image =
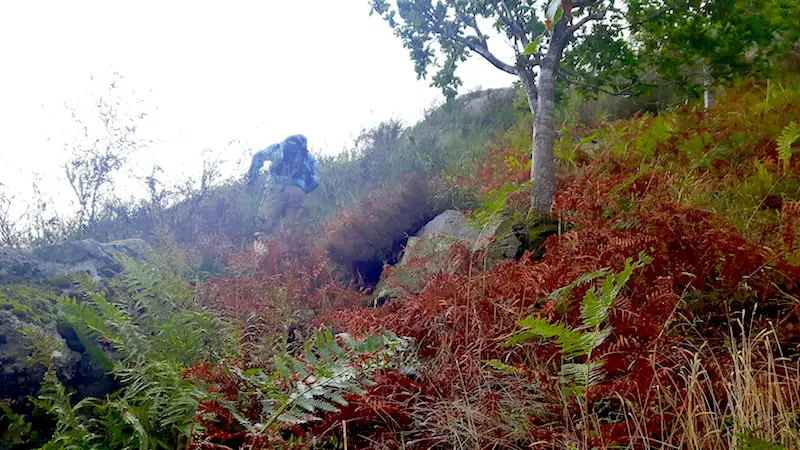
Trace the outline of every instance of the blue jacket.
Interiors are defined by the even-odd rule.
[[[247,177],[248,184],[254,184],[258,177],[258,173],[266,161],[271,161],[272,165],[267,175],[266,183],[274,183],[286,185],[292,185],[298,187],[308,194],[319,186],[319,171],[317,162],[313,155],[307,150],[305,138],[301,135],[296,135],[288,138],[282,142],[271,145],[265,149],[258,152],[254,155]]]

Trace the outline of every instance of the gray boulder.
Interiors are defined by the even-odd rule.
[[[120,271],[121,267],[114,257],[120,255],[124,255],[137,259],[142,259],[150,252],[150,248],[146,242],[140,239],[130,239],[102,244],[91,239],[72,242],[43,246],[28,250],[20,250],[0,248],[0,282],[29,282],[40,283],[53,278],[62,277],[72,272],[87,272],[96,280],[112,276]]]
[[[484,270],[493,266],[502,259],[515,258],[523,249],[523,243],[511,231],[507,220],[497,220],[481,228],[472,222],[466,215],[456,210],[448,210],[434,218],[419,231],[417,235],[409,238],[400,261],[394,266],[384,273],[376,289],[373,304],[377,305],[406,294],[419,294],[432,277],[440,272],[453,273],[467,269],[459,266],[450,257],[450,250],[455,243],[463,243],[470,252],[483,252],[484,257],[473,269]]]
[[[507,88],[489,89],[467,94],[465,94],[457,99],[462,102],[467,116],[473,119],[482,119],[490,116],[500,108],[504,107],[513,102],[517,94],[517,90],[513,87]]]
[[[438,216],[425,225],[417,235],[421,239],[452,238],[469,244],[468,248],[473,252],[489,250],[489,254],[484,267],[492,265],[502,259],[516,258],[523,246],[521,241],[515,234],[511,232],[508,220],[500,218],[480,228],[461,212],[456,210],[448,210]]]
[[[144,259],[152,249],[141,239],[131,239],[106,243],[88,240],[38,247],[30,250],[0,249],[0,400],[7,398],[24,410],[28,397],[38,392],[47,366],[54,367],[63,383],[76,391],[75,399],[91,396],[102,396],[113,390],[112,380],[102,366],[89,355],[72,327],[60,319],[61,314],[57,300],[57,295],[71,295],[70,273],[86,272],[100,282],[119,273],[122,267],[114,257],[125,256],[137,259]]]

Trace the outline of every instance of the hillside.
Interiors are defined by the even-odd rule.
[[[351,152],[321,161],[322,187],[310,197],[305,218],[255,239],[244,189],[236,180],[162,210],[146,206],[108,219],[82,236],[103,242],[139,238],[100,246],[88,241],[1,255],[25,270],[0,271],[0,449],[121,448],[244,449],[287,448],[475,448],[800,449],[800,156],[800,78],[791,74],[768,81],[742,81],[728,86],[709,111],[695,103],[669,104],[668,97],[561,101],[559,112],[557,198],[550,218],[530,214],[531,115],[516,89],[472,93],[428,113],[424,121],[409,128],[390,122],[364,133]],[[71,273],[91,267],[94,278]]]

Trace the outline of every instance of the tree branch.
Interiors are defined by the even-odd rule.
[[[634,83],[630,85],[623,90],[617,91],[611,91],[598,86],[570,79],[567,75],[568,72],[564,69],[560,68],[558,75],[561,79],[565,81],[569,84],[583,87],[605,93],[609,95],[616,96],[625,96],[630,95],[630,90],[636,86],[640,83]]]
[[[475,30],[476,36],[460,36],[457,31],[454,33],[448,33],[446,29],[430,14],[430,10],[421,12],[431,24],[437,24],[437,31],[439,35],[457,41],[461,43],[484,58],[495,67],[507,73],[518,76],[518,71],[515,66],[504,62],[494,55],[488,48],[485,37],[480,31],[477,25],[477,21],[474,17],[470,20],[462,15],[457,9],[456,13],[462,22],[469,25]]]
[[[481,56],[494,66],[499,69],[507,73],[514,75],[518,75],[519,73],[517,68],[513,65],[504,62],[491,53],[485,43],[480,41],[479,38],[472,40],[462,36],[456,36],[454,38]],[[480,44],[476,44],[476,39]]]
[[[591,13],[581,19],[576,23],[568,28],[568,32],[571,36],[584,25],[590,21],[595,20],[601,20],[605,15],[605,11],[601,11],[599,12],[595,12]]]
[[[502,0],[501,2],[506,11],[506,17],[502,12],[499,14],[501,19],[509,28],[513,35],[519,39],[524,49],[529,45],[530,41],[525,31],[525,27],[523,27],[508,5],[506,0]]]
[[[575,9],[584,8],[594,6],[599,4],[603,1],[601,0],[576,0],[572,3],[573,9]]]

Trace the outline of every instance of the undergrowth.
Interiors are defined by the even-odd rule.
[[[56,419],[54,434],[44,448],[186,448],[209,449],[310,448],[432,448],[721,449],[798,449],[800,406],[800,251],[797,247],[800,195],[797,123],[800,119],[800,84],[789,76],[767,82],[744,81],[732,87],[707,111],[690,104],[613,121],[599,116],[573,127],[571,112],[564,112],[556,150],[559,156],[558,193],[551,218],[529,216],[530,116],[503,109],[485,123],[462,110],[445,108],[428,116],[428,128],[385,124],[350,155],[329,166],[331,184],[314,198],[317,223],[293,223],[247,246],[208,242],[225,248],[225,270],[207,270],[193,290],[174,269],[127,260],[122,278],[103,286],[85,277],[78,280],[79,296],[59,299],[60,308],[93,358],[104,363],[119,385],[108,397],[74,400],[51,366],[37,405]],[[380,277],[401,272],[382,268],[398,259],[405,241],[440,210],[469,203],[468,216],[483,227],[499,218],[542,238],[526,252],[479,271],[481,254],[457,241],[447,251],[446,266],[427,272],[419,288],[379,307],[365,307],[365,294]],[[20,442],[30,431],[9,406],[1,403],[3,435]],[[47,362],[52,350],[44,338],[31,356]],[[17,301],[0,297],[16,317],[31,314]],[[360,176],[370,179],[356,186],[347,183],[347,177]],[[221,213],[240,205],[219,202]],[[52,305],[45,299],[41,309],[48,318]]]

